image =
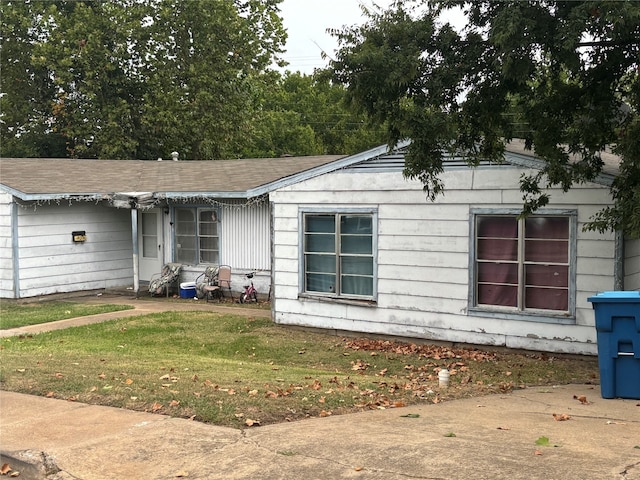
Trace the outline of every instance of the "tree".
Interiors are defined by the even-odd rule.
[[[0,89],[2,155],[59,156],[62,144],[68,156],[111,158],[157,158],[177,149],[184,158],[201,159],[231,157],[237,154],[250,124],[254,83],[277,60],[286,36],[278,12],[278,0],[223,0],[212,2],[169,0],[101,0],[57,1],[5,1],[0,4],[1,22],[0,26],[2,82]]]
[[[550,202],[544,188],[559,185],[565,192],[575,184],[594,179],[603,169],[602,152],[609,148],[621,158],[619,173],[611,188],[614,205],[597,213],[586,226],[597,231],[620,230],[634,237],[640,237],[640,3],[629,1],[465,1],[461,0],[429,1],[398,0],[388,12],[370,12],[368,23],[336,32],[341,47],[332,63],[333,78],[347,87],[349,101],[377,122],[387,124],[387,141],[392,145],[405,138],[412,139],[406,159],[405,176],[421,180],[428,197],[433,200],[442,190],[443,157],[449,153],[462,154],[471,166],[481,159],[503,160],[506,143],[519,136],[546,164],[539,173],[521,178],[525,216]],[[460,33],[442,19],[449,9],[459,7],[467,17],[468,25]],[[512,121],[515,116],[526,123],[524,131]]]
[[[330,77],[326,71],[316,70],[313,75],[304,75],[297,72],[286,72],[282,74],[274,72],[264,78],[265,82],[262,86],[262,92],[257,95],[259,99],[253,124],[252,134],[247,137],[243,153],[244,157],[293,155],[349,154],[358,152],[384,143],[384,132],[381,128],[372,126],[367,121],[366,116],[361,113],[351,111],[345,104],[346,91],[342,85],[331,82]]]

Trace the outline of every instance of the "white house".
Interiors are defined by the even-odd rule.
[[[594,213],[611,202],[608,186],[613,177],[605,174],[592,183],[576,186],[567,193],[554,189],[549,205],[529,218],[519,219],[522,203],[519,181],[521,174],[541,166],[540,161],[516,143],[509,145],[505,164],[484,164],[472,169],[458,159],[448,159],[442,178],[446,192],[433,203],[425,199],[421,183],[403,178],[403,156],[400,150],[389,154],[385,146],[308,170],[303,179],[268,193],[273,212],[273,312],[276,323],[343,331],[547,351],[586,354],[597,354],[593,309],[587,297],[604,290],[640,290],[640,240],[625,239],[616,233],[602,234],[581,229]],[[618,169],[614,158],[606,158],[613,163],[611,173]]]
[[[234,291],[242,288],[243,273],[253,270],[262,270],[255,280],[260,292],[266,293],[270,286],[271,252],[271,219],[267,193],[273,189],[294,181],[302,171],[336,160],[339,156],[317,156],[215,161],[165,161],[4,158],[0,160],[0,298],[22,298],[61,293],[120,287],[128,287],[136,290],[167,262],[178,262],[184,265],[181,281],[192,281],[210,264],[226,264],[232,266]]]

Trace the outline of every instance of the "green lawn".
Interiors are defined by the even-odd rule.
[[[134,307],[127,305],[86,305],[81,303],[65,302],[59,302],[29,303],[22,304],[12,300],[2,300],[0,303],[0,329],[8,329],[72,318],[116,311],[132,309]]]
[[[576,382],[597,382],[598,367],[596,358],[558,357],[540,354],[499,353],[474,349],[461,349],[343,338],[278,326],[267,319],[206,312],[172,312],[134,317],[29,336],[0,339],[0,385],[2,389],[89,403],[160,413],[221,425],[240,427],[371,409],[400,407],[418,402],[433,402],[497,392],[506,392],[524,385],[543,385]],[[442,366],[451,370],[451,386],[447,390],[438,388],[437,373]]]

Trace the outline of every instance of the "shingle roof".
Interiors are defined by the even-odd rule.
[[[75,159],[10,158],[0,159],[0,184],[16,192],[30,197],[49,196],[109,195],[128,192],[171,193],[200,193],[210,195],[216,194],[242,197],[255,190],[312,168],[326,164],[344,157],[339,155],[204,161],[177,161],[109,160]]]

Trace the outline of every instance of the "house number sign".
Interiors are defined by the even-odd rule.
[[[74,243],[81,243],[86,241],[87,239],[86,235],[86,231],[73,231],[72,234],[72,239]]]

